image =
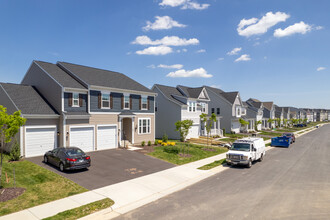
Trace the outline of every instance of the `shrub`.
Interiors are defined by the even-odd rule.
[[[148,146],[151,146],[151,141],[148,141]]]
[[[145,146],[145,141],[142,141],[141,144],[141,146]]]
[[[167,146],[168,144],[164,142],[163,141],[161,145],[163,146]]]
[[[18,161],[20,158],[20,146],[16,140],[15,143],[14,143],[12,148],[11,149],[10,154],[9,156],[11,161]]]
[[[173,146],[177,145],[176,144],[175,142],[168,142],[168,145]]]
[[[226,129],[224,127],[223,129],[223,135],[227,134],[226,133]]]
[[[158,145],[158,140],[155,140],[154,145]]]
[[[166,143],[167,141],[168,143],[168,137],[166,133],[165,132],[162,138],[162,141]]]
[[[180,148],[171,146],[167,146],[165,147],[164,148],[164,152],[172,154],[178,154],[179,153],[179,149]]]

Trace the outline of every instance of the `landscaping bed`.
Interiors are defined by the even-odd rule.
[[[3,187],[1,190],[5,189],[4,193],[8,190],[15,188],[14,193],[17,197],[12,197],[12,200],[4,201],[8,195],[0,195],[1,200],[5,202],[0,202],[0,216],[8,214],[22,210],[45,203],[56,200],[87,191],[88,190],[75,183],[57,174],[28,161],[9,162],[6,155],[3,162],[3,174],[2,179]],[[16,187],[14,185],[13,168],[15,168],[15,175]],[[22,194],[18,195],[23,189],[26,189]],[[6,181],[6,172],[9,182]]]
[[[152,152],[146,154],[152,156],[165,161],[178,165],[180,165],[195,161],[216,155],[223,153],[228,151],[228,149],[223,147],[209,147],[200,145],[184,143],[182,142],[176,142],[176,146],[154,146]]]

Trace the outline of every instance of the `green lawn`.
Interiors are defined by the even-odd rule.
[[[101,200],[73,209],[62,212],[57,214],[57,215],[47,218],[43,219],[46,220],[63,220],[61,219],[69,220],[73,220],[89,215],[93,213],[109,207],[113,205],[114,203],[115,202],[108,198]]]
[[[231,134],[227,133],[223,135],[226,137],[231,138],[241,138],[248,137],[248,135],[240,134]]]
[[[186,149],[186,154],[190,154],[190,157],[182,157],[174,152],[170,153],[164,151],[165,147],[160,146],[153,149],[155,150],[147,155],[149,155],[168,162],[175,164],[180,165],[195,161],[202,159],[219,154],[223,153],[228,151],[228,149],[223,147],[208,147],[210,149],[214,149],[214,151],[203,150],[207,147],[205,146],[204,146],[193,144],[189,144],[189,153],[188,151],[188,147],[184,148]],[[176,142],[176,146],[174,147],[168,147],[168,149],[171,148],[176,148],[182,151],[183,147],[185,144],[181,142]]]
[[[281,133],[266,131],[262,131],[258,134],[263,135],[271,136],[275,137],[282,136],[282,134]]]
[[[220,141],[229,143],[230,141],[232,143],[238,139],[235,138],[223,138],[218,140]]]
[[[226,163],[226,159],[223,159],[215,161],[214,162],[203,166],[198,168],[198,169],[203,170],[208,170],[221,165],[225,163]]]
[[[87,191],[88,190],[75,183],[59,175],[28,161],[8,162],[8,157],[5,155],[3,165],[3,173],[2,180],[4,188],[13,187],[13,169],[15,166],[16,187],[21,187],[27,190],[20,196],[14,199],[0,203],[0,216],[12,213],[48,202],[66,197]],[[10,183],[5,183],[6,178],[5,177],[6,172],[10,179]]]

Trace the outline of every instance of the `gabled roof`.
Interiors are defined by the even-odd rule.
[[[154,92],[132,79],[125,75],[124,74],[107,70],[101,69],[85,66],[64,62],[59,62],[56,64],[66,70],[75,77],[90,86],[96,86],[112,88],[144,92],[152,93]]]
[[[34,87],[27,85],[16,84],[6,83],[0,83],[0,84],[14,104],[21,112],[21,114],[26,115],[54,115],[54,116],[58,115],[56,111],[54,109],[41,95]]]
[[[273,103],[274,102],[263,102],[264,107],[270,111],[272,109]]]
[[[37,64],[43,69],[52,77],[62,86],[65,87],[70,88],[87,89],[82,85],[76,80],[71,76],[60,68],[60,67],[55,64],[50,63],[41,61],[33,61]]]
[[[200,95],[204,88],[202,87],[193,88],[180,85],[179,85],[176,87],[180,89],[185,93],[182,95],[188,96],[186,97],[191,98],[198,99]]]
[[[168,86],[157,84],[154,85],[163,93],[165,97],[177,104],[181,105],[185,105],[187,103],[182,102],[175,98],[173,96],[184,97],[182,93],[175,87]]]
[[[224,92],[223,90],[216,88],[208,86],[203,86],[206,88],[210,90],[218,95],[223,97],[224,98],[229,102],[232,104],[234,103],[239,92],[235,91],[236,92]]]

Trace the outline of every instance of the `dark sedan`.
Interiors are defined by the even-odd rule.
[[[80,149],[76,147],[71,147],[63,148],[65,147],[61,147],[55,149],[51,151],[46,152],[44,156],[44,162],[59,167],[60,171],[68,170],[72,170],[88,168],[91,164],[91,160],[90,156],[88,156]]]
[[[295,137],[294,133],[283,133],[283,136],[290,137],[291,137],[291,143],[290,144],[294,143],[295,141]]]

